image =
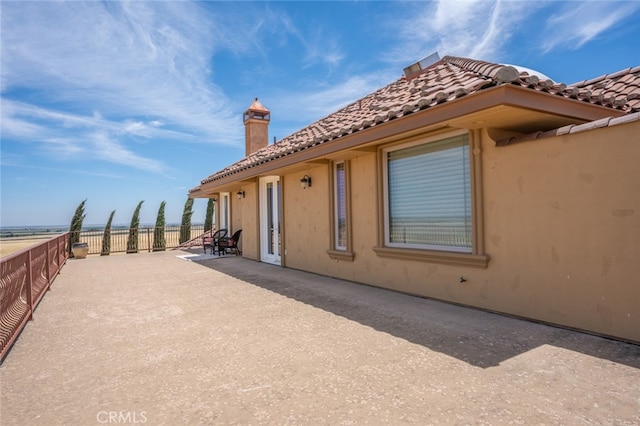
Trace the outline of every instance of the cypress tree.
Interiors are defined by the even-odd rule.
[[[69,231],[70,231],[69,252],[70,254],[74,243],[79,242],[82,228],[83,221],[86,216],[84,209],[87,198],[78,205],[72,218]]]
[[[129,234],[127,244],[127,253],[138,253],[138,247],[139,215],[141,207],[144,201],[140,201],[133,213],[129,230]]]
[[[156,223],[154,230],[153,251],[163,251],[166,249],[165,230],[165,208],[166,202],[162,201],[159,208],[157,216]]]
[[[205,217],[204,228],[204,232],[211,231],[213,228],[214,203],[214,199],[210,198],[208,200]]]
[[[115,213],[114,209],[110,214],[107,223],[105,227],[102,241],[102,245],[101,256],[110,255],[111,237],[111,229],[112,221]]]
[[[179,244],[183,243],[190,240],[191,232],[191,219],[193,212],[193,205],[194,199],[190,198],[187,198],[184,208],[182,217],[182,221],[180,231],[180,235]]]

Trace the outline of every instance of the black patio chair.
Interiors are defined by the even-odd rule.
[[[214,253],[218,247],[218,242],[219,244],[220,239],[225,238],[228,232],[228,229],[221,229],[216,231],[211,235],[203,237],[203,248],[205,255],[208,246],[211,250],[211,254],[215,254]]]
[[[240,253],[238,246],[242,231],[242,229],[238,229],[230,238],[223,238],[218,241],[218,245],[219,255],[225,254],[227,250],[234,251],[236,255],[239,255]]]

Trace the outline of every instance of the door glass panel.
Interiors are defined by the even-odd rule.
[[[275,244],[274,237],[275,236],[274,229],[274,206],[273,191],[274,193],[273,183],[269,182],[266,187],[267,195],[266,199],[267,205],[267,223],[269,235],[268,254],[275,254],[274,248]]]
[[[280,182],[279,179],[276,183],[276,196],[274,200],[274,205],[275,203],[274,209],[276,213],[277,234],[277,238],[276,242],[277,246],[277,251],[276,253],[279,258],[281,251],[281,232],[280,219],[281,215],[280,208]]]
[[[260,183],[260,239],[261,261],[277,264],[281,263],[281,250],[282,246],[280,228],[280,207],[281,185],[278,176],[261,178]]]
[[[221,197],[220,225],[220,229],[229,229],[230,223],[230,212],[229,193],[221,193]]]

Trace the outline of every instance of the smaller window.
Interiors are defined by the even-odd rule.
[[[334,163],[334,210],[335,250],[347,250],[347,210],[345,164],[343,161]]]
[[[220,211],[220,229],[225,229],[229,230],[230,228],[231,217],[230,206],[230,193],[226,192],[222,192],[224,193],[220,193],[220,204],[221,202]]]
[[[349,166],[348,161],[335,161],[331,167],[332,183],[331,216],[331,247],[327,252],[332,259],[339,260],[353,261],[354,255],[351,251],[350,216],[349,185]]]

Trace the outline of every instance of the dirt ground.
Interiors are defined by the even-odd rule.
[[[50,236],[41,238],[17,239],[4,239],[0,240],[0,257],[6,256],[10,254],[32,246],[43,242],[50,238]]]

